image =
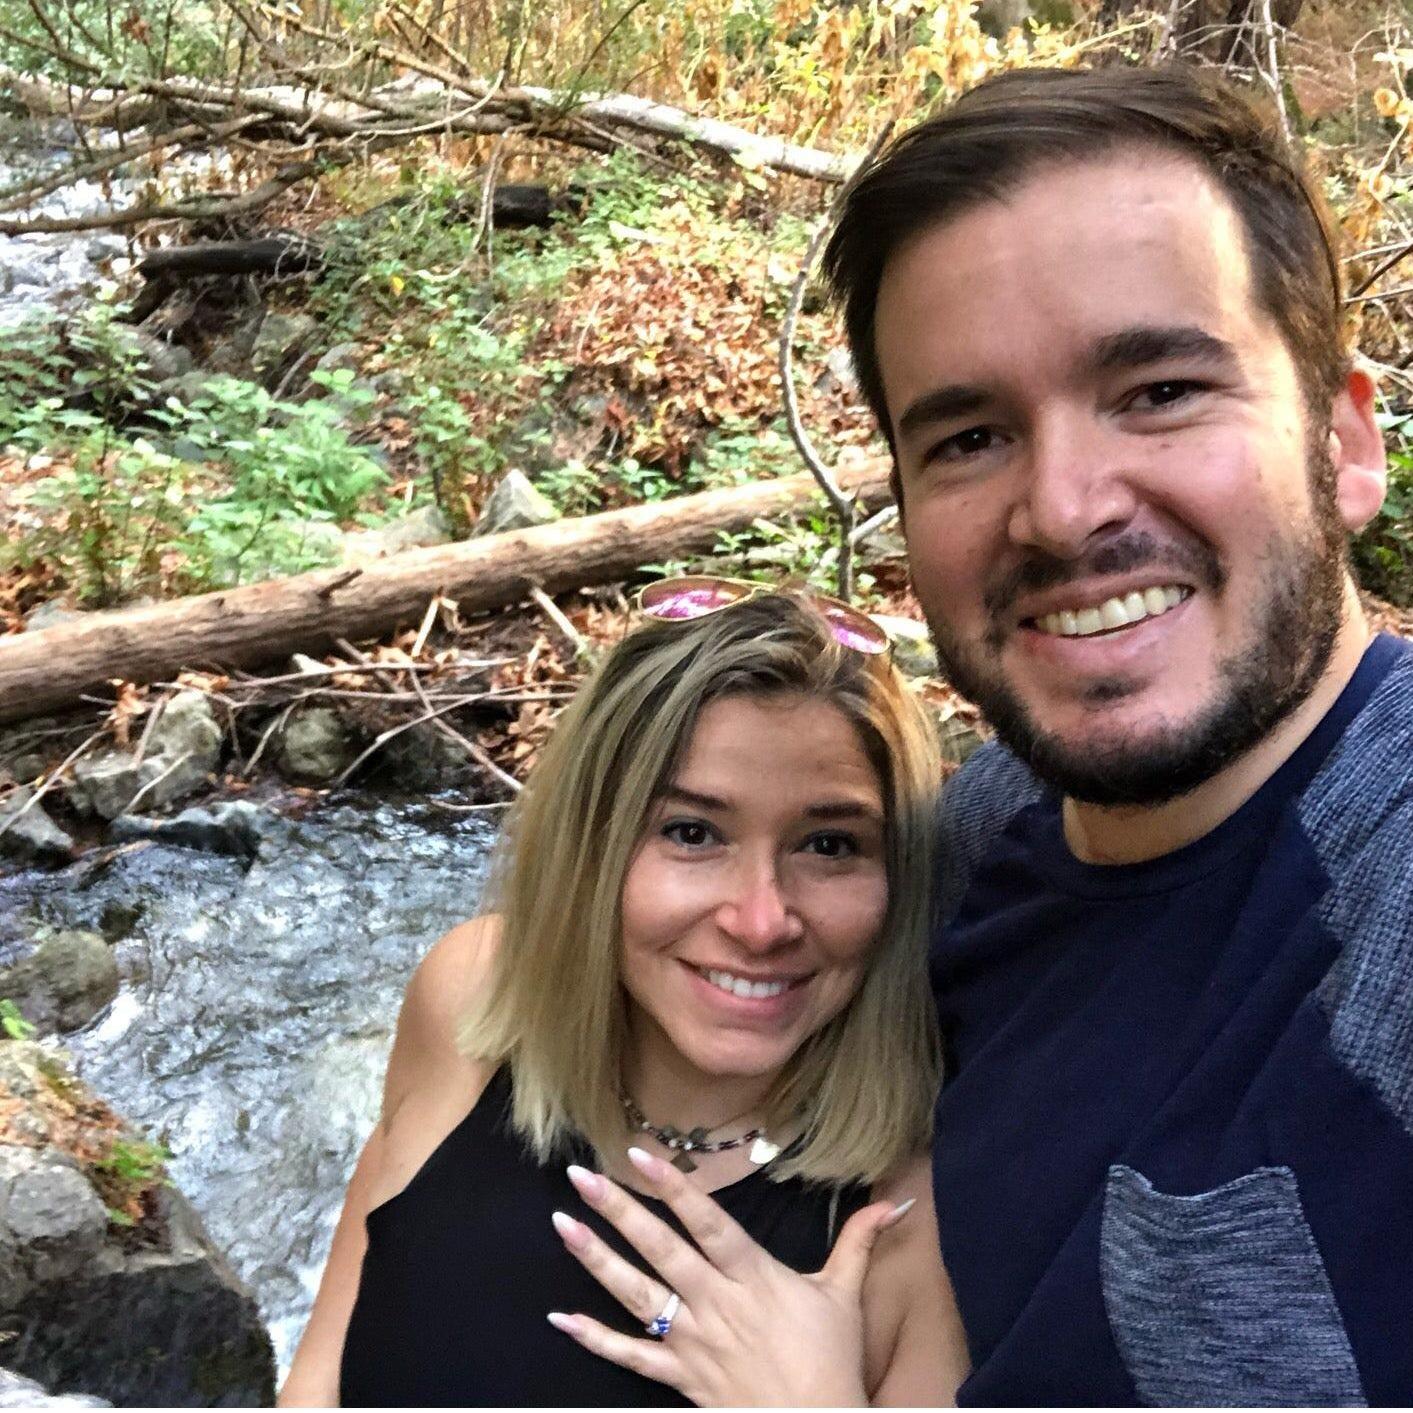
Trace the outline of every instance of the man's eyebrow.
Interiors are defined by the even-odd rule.
[[[1090,357],[1091,366],[1097,372],[1116,371],[1138,367],[1177,358],[1195,358],[1211,364],[1234,366],[1239,362],[1234,346],[1196,326],[1138,326],[1101,337],[1094,345]]]
[[[987,402],[988,394],[980,387],[962,384],[953,384],[940,387],[922,395],[913,401],[898,419],[898,434],[900,438],[907,436],[924,426],[976,411]]]

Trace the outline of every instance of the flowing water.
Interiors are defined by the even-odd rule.
[[[93,928],[113,939],[124,982],[117,1000],[87,1029],[64,1039],[82,1077],[123,1115],[169,1145],[173,1179],[200,1211],[211,1236],[260,1300],[283,1372],[308,1312],[353,1162],[376,1116],[382,1075],[401,993],[417,961],[439,934],[477,910],[496,816],[458,815],[434,807],[344,796],[344,801],[292,820],[270,813],[255,864],[156,843],[98,852],[58,872],[0,870],[0,966],[26,951],[37,926]],[[126,253],[124,238],[91,231],[0,238],[0,332],[31,312],[65,311],[92,294],[104,277],[104,262]],[[0,189],[65,160],[73,139],[61,123],[12,123],[0,129]],[[96,183],[81,183],[43,199],[30,214],[71,217],[99,210],[107,199]]]
[[[127,239],[110,232],[93,230],[14,236],[0,235],[0,330],[43,308],[62,309],[91,294],[104,279],[104,263],[127,255]],[[61,167],[73,148],[73,133],[67,124],[56,122],[7,122],[0,117],[0,192],[34,175]],[[22,214],[26,217],[68,218],[88,215],[103,209],[109,202],[100,183],[82,180],[72,186],[45,196]],[[120,179],[113,184],[113,194],[120,198],[129,185]],[[94,145],[100,149],[104,144],[101,138]]]
[[[212,1238],[255,1292],[270,1326],[282,1372],[304,1323],[355,1157],[376,1116],[382,1074],[401,994],[416,962],[436,937],[476,911],[495,827],[486,816],[448,814],[431,805],[346,799],[295,820],[270,814],[257,859],[247,872],[237,860],[154,843],[101,852],[55,873],[29,871],[0,879],[0,966],[13,958],[38,925],[98,929],[113,939],[124,982],[116,1001],[86,1029],[64,1039],[81,1076],[124,1115],[170,1146],[173,1179],[200,1211]]]

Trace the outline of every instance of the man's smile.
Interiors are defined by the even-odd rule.
[[[1066,606],[1020,620],[1023,626],[1051,636],[1068,637],[1084,637],[1116,630],[1165,614],[1191,596],[1193,590],[1181,584],[1165,584],[1109,595],[1099,600],[1078,597]]]

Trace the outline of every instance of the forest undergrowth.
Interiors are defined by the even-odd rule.
[[[137,225],[101,288],[59,320],[47,309],[0,340],[0,627],[18,633],[39,604],[88,609],[194,593],[340,561],[357,532],[377,531],[435,505],[452,534],[465,535],[504,474],[521,470],[563,515],[578,515],[802,470],[785,418],[776,345],[808,243],[837,188],[778,170],[750,149],[727,158],[687,139],[614,140],[600,154],[550,139],[532,124],[480,135],[432,132],[327,168],[245,219]],[[53,81],[166,80],[309,73],[330,92],[331,55],[346,56],[345,85],[441,70],[487,79],[491,96],[528,84],[566,96],[627,92],[803,146],[859,154],[887,125],[907,126],[991,71],[1023,64],[1152,63],[1174,58],[1174,5],[1152,13],[1110,0],[978,6],[958,0],[739,0],[435,3],[329,0],[248,9],[236,0],[127,9],[113,0],[0,0],[0,67]],[[1354,545],[1356,571],[1386,624],[1407,626],[1413,583],[1413,258],[1402,260],[1413,237],[1413,38],[1396,5],[1309,0],[1287,32],[1247,35],[1224,62],[1281,103],[1296,139],[1310,150],[1343,229],[1353,331],[1379,382],[1392,466],[1386,507]],[[318,242],[319,266],[230,288],[183,332],[198,368],[209,367],[247,303],[311,322],[298,362],[271,379],[246,366],[174,386],[153,376],[126,333],[125,314],[142,296],[141,255],[177,241],[275,232]],[[837,320],[811,277],[792,334],[801,422],[828,465],[884,452],[851,376]],[[702,565],[832,589],[838,538],[823,500],[818,512],[725,538]],[[132,167],[154,190],[257,182],[273,160],[258,138],[235,136],[204,175],[162,150]],[[584,648],[534,612],[494,631],[518,641],[520,681],[575,679]],[[544,186],[562,202],[547,226],[499,230],[486,216],[492,190],[511,183]],[[895,546],[882,543],[856,584],[865,607],[917,616]],[[610,591],[568,600],[570,626],[590,644],[621,633],[626,600]],[[547,709],[514,740],[513,721],[489,741],[519,767],[534,750]],[[378,649],[392,659],[429,642],[414,626]],[[1214,63],[1210,39],[1198,34],[1185,57]]]

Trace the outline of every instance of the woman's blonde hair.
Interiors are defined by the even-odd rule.
[[[795,1175],[823,1182],[873,1181],[927,1142],[939,1073],[938,1048],[926,967],[931,871],[931,807],[939,776],[935,738],[920,706],[890,662],[842,647],[809,598],[773,591],[688,623],[649,622],[618,645],[565,713],[507,820],[491,887],[503,924],[491,982],[465,1020],[460,1039],[468,1055],[512,1067],[512,1122],[542,1163],[565,1151],[572,1135],[582,1135],[602,1153],[623,1140],[624,1122],[618,1096],[627,1013],[620,973],[621,900],[625,875],[642,839],[650,810],[678,767],[702,708],[730,696],[805,698],[831,703],[850,720],[883,788],[889,904],[875,954],[853,999],[792,1055],[765,1101],[767,1128],[804,1124],[804,1142],[768,1171],[776,1180]]]

